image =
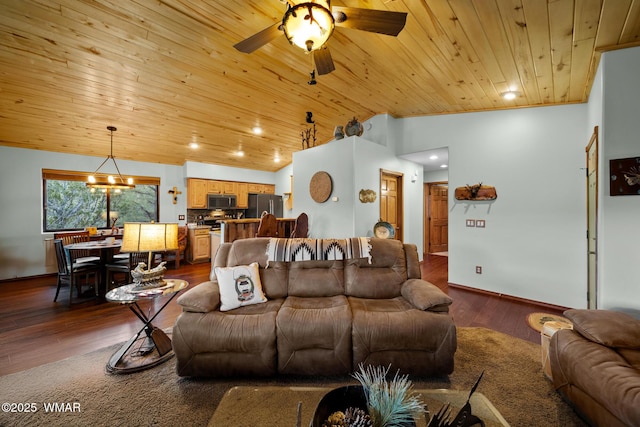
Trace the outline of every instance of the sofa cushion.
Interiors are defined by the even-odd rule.
[[[407,267],[404,247],[402,242],[395,240],[371,238],[371,264],[365,259],[351,259],[345,261],[345,295],[366,298],[393,298],[400,295],[402,285],[407,279]]]
[[[448,308],[452,303],[452,299],[433,284],[419,279],[409,279],[402,285],[401,292],[402,296],[416,308],[423,310],[448,312]]]
[[[219,287],[220,297],[220,311],[228,311],[243,306],[262,303],[266,302],[267,300],[263,292],[257,263],[252,263],[249,265],[243,265],[231,267],[215,267],[215,272]]]
[[[251,305],[225,312],[216,310],[206,313],[182,312],[173,326],[172,344],[177,357],[177,373],[182,376],[208,376],[227,377],[237,375],[266,376],[277,373],[276,340],[276,315],[283,302],[281,298],[263,304]]]
[[[640,321],[625,313],[615,311],[605,310],[571,309],[564,312],[564,315],[574,324],[573,329],[589,340],[608,347],[617,348],[621,348],[640,349]]]
[[[326,297],[344,294],[344,263],[341,259],[336,261],[300,261],[289,264],[288,279],[289,279],[288,292],[288,296],[309,297]]]
[[[177,303],[182,306],[184,311],[199,312],[206,313],[217,308],[220,301],[220,297],[218,285],[216,282],[210,281],[200,283],[200,284],[188,290],[177,298]]]
[[[232,244],[227,256],[225,266],[246,265],[256,261],[260,267],[260,274],[264,293],[269,299],[278,298],[283,298],[287,296],[288,274],[288,267],[286,262],[273,262],[269,263],[269,268],[266,268],[267,264],[267,258],[266,251],[270,238],[249,238],[245,239],[235,240]]]
[[[287,298],[278,312],[276,320],[277,333],[278,371],[283,374],[332,375],[346,374],[352,372],[351,357],[351,311],[345,295],[316,298],[302,298],[291,296]]]
[[[357,366],[361,363],[375,365],[392,365],[392,369],[415,375],[433,375],[448,374],[453,371],[453,356],[457,346],[455,326],[448,314],[430,312],[417,309],[402,297],[386,299],[371,299],[348,297],[353,317],[352,323],[353,367]]]

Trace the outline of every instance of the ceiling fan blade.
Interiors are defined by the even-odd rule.
[[[276,23],[250,37],[234,45],[235,48],[240,51],[246,53],[251,53],[261,47],[269,43],[279,36],[283,34],[280,28],[282,22],[276,22]]]
[[[328,74],[335,70],[335,68],[330,52],[329,48],[325,46],[326,47],[313,51],[313,52],[316,69],[319,75],[323,75]]]
[[[372,32],[394,36],[397,36],[404,27],[406,23],[407,13],[401,12],[378,10],[336,6],[332,6],[332,13],[334,16],[336,26],[355,29]]]

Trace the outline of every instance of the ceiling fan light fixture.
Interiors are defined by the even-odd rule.
[[[311,2],[301,2],[288,9],[283,19],[282,25],[285,35],[290,43],[308,52],[319,49],[325,44],[333,32],[335,25],[334,18],[330,10],[330,6],[329,1],[320,0],[316,0]]]

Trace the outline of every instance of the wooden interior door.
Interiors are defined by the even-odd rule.
[[[598,127],[596,126],[589,143],[586,148],[587,166],[587,216],[588,262],[588,278],[587,297],[589,309],[597,309],[597,294],[598,290],[597,283],[597,240],[598,236],[597,221],[598,180]]]
[[[381,170],[380,187],[380,216],[381,220],[390,223],[395,231],[395,239],[403,241],[402,216],[402,174],[388,171]]]
[[[425,227],[428,235],[425,239],[427,243],[427,253],[431,253],[444,252],[448,251],[448,185],[445,183],[436,183],[434,184],[427,184],[426,194],[427,200],[425,212],[427,217],[427,223]]]

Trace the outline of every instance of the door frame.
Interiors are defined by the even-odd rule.
[[[430,241],[430,229],[431,211],[431,207],[429,201],[430,190],[431,186],[442,185],[448,185],[448,181],[438,181],[434,182],[427,182],[423,184],[423,211],[424,215],[423,220],[423,254],[428,256],[429,250],[428,252]],[[447,210],[449,205],[447,200]]]
[[[598,309],[598,223],[599,173],[599,147],[598,126],[594,126],[594,130],[589,142],[585,148],[586,162],[586,217],[587,257],[587,307],[590,309]],[[589,177],[592,172],[595,173],[595,193],[592,198],[594,206],[590,205],[590,192]],[[590,224],[592,220],[594,230],[591,230],[595,235],[594,240],[593,253],[590,252]],[[590,162],[589,155],[592,147],[594,150],[594,159]],[[593,171],[590,170],[590,164],[593,164]]]
[[[383,176],[386,175],[395,177],[397,184],[397,188],[396,211],[398,220],[395,239],[404,242],[404,208],[403,210],[404,202],[403,188],[404,178],[404,173],[383,169],[381,167],[379,178],[379,194],[382,195],[382,184]],[[379,204],[379,212],[381,215],[382,206]]]

